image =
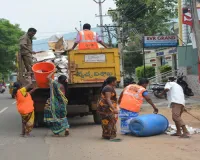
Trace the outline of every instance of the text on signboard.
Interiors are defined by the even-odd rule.
[[[146,36],[147,40],[176,40],[176,36],[147,36],[147,38]]]
[[[91,78],[100,76],[107,77],[112,76],[112,72],[92,72],[92,73],[89,71],[84,73],[82,72],[77,72],[76,75],[78,77],[85,78],[86,77],[90,77]]]

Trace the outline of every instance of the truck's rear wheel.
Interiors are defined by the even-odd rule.
[[[101,118],[98,112],[94,111],[93,114],[93,116],[95,124],[101,124]]]
[[[40,127],[44,127],[45,126],[44,123],[44,113],[42,112],[35,112],[35,118],[34,127],[36,128]]]

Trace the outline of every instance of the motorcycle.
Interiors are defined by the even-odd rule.
[[[194,96],[194,92],[193,94],[191,87],[190,89],[187,83],[184,79],[185,76],[183,76],[183,73],[177,77],[177,84],[179,84],[183,89],[185,95],[188,96]]]
[[[155,97],[162,99],[166,99],[167,98],[167,94],[166,93],[162,96],[159,95],[164,91],[165,84],[161,84],[157,83],[152,85],[154,86],[151,88]]]
[[[2,95],[5,91],[5,88],[6,87],[2,86],[0,88],[0,92]]]

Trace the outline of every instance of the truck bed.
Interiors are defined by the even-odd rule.
[[[70,52],[68,56],[69,64],[69,84],[77,85],[78,84],[89,84],[98,85],[98,83],[102,83],[107,77],[112,76],[116,76],[118,81],[120,81],[120,69],[119,56],[118,49],[101,49],[97,50],[75,50]]]

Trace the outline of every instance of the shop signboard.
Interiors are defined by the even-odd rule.
[[[191,9],[187,7],[184,7],[182,10],[182,23],[190,26],[193,26],[193,21],[191,11]],[[197,10],[199,21],[200,23],[200,8],[198,4],[197,6]]]
[[[159,47],[176,47],[178,44],[178,40],[177,36],[173,35],[169,36],[145,36],[144,39],[144,46],[145,48],[150,47],[154,47],[152,48]]]
[[[168,48],[170,49],[161,50],[156,52],[156,56],[161,56],[168,55],[177,54],[177,48]]]
[[[157,51],[156,56],[163,56],[164,54],[163,50],[162,52],[158,52]]]

